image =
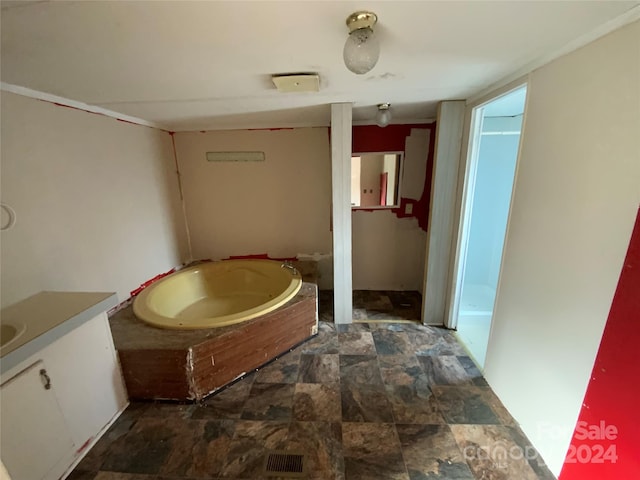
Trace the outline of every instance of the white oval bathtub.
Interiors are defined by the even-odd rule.
[[[140,319],[157,327],[175,329],[194,329],[220,327],[245,321],[275,310],[293,298],[301,288],[302,279],[299,273],[292,267],[281,262],[269,260],[230,260],[226,261],[205,263],[178,271],[154,283],[142,291],[136,298],[133,305],[134,314]]]

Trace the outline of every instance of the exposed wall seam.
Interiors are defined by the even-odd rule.
[[[0,82],[0,90],[34,99],[55,105],[111,118],[126,123],[155,129],[169,132],[157,124],[146,120],[112,111],[104,108],[78,101],[39,91],[16,85]]]
[[[182,178],[180,172],[176,146],[175,141],[175,132],[168,132],[171,138],[173,153],[174,162],[176,170],[176,174],[178,182],[178,186],[185,230],[187,240],[188,256],[187,263],[193,262],[192,243],[191,238],[186,212],[186,208],[183,191]]]

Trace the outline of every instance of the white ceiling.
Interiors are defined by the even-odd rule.
[[[376,103],[391,102],[395,121],[433,118],[438,100],[465,99],[540,58],[550,54],[637,6],[639,1],[403,1],[170,1],[2,1],[1,24],[1,81],[71,99],[150,121],[172,130],[200,130],[220,128],[246,128],[329,124],[329,103],[354,101],[354,120],[373,120]],[[346,16],[361,8],[375,11],[380,19],[376,29],[381,45],[380,63],[368,74],[358,77],[347,70],[342,61],[342,48],[347,35]],[[278,94],[270,80],[271,73],[317,71],[321,77],[320,93]]]

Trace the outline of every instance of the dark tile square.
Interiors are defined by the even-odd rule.
[[[167,480],[167,477],[162,476],[138,474],[134,474],[117,472],[103,471],[99,471],[97,475],[94,480],[147,480],[151,478],[155,480]]]
[[[339,356],[336,354],[310,355],[302,354],[300,362],[298,380],[299,383],[338,383],[340,378],[339,361]]]
[[[531,444],[519,427],[507,427],[515,444],[521,449],[519,450],[528,454],[524,457],[528,460],[529,465],[534,471],[538,477],[539,480],[556,480],[556,478],[549,469],[540,455]]]
[[[389,297],[386,293],[380,292],[371,291],[369,295],[364,300],[364,308],[370,313],[388,313],[393,311],[394,307]]]
[[[215,476],[220,474],[235,430],[235,420],[209,420],[207,421],[189,421],[183,423],[183,428],[178,431],[172,442],[174,446],[160,472],[164,475],[183,478],[188,477],[198,478],[203,477]]]
[[[262,478],[262,472],[264,456],[269,450],[284,450],[287,445],[289,422],[275,421],[247,421],[241,420],[236,423],[235,433],[230,445],[222,470],[221,477],[237,479],[255,479]]]
[[[486,404],[489,405],[503,425],[516,427],[517,426],[516,422],[490,387],[479,387],[478,391],[481,397]]]
[[[319,333],[315,336],[298,347],[299,351],[303,354],[310,354],[314,355],[327,354],[339,354],[339,346],[337,334],[335,329],[330,329],[326,327],[327,323],[324,323],[325,327],[323,328],[322,323],[319,329]]]
[[[354,355],[340,355],[340,378],[343,383],[378,384],[382,384],[382,380],[376,356]]]
[[[524,457],[524,452],[517,453],[519,448],[511,437],[508,427],[497,425],[451,425],[451,430],[458,445],[467,463],[477,478],[490,478],[500,480],[516,479],[521,480],[539,480],[538,476]],[[506,456],[504,452],[510,452]]]
[[[336,480],[344,478],[344,462],[342,440],[342,431],[340,423],[320,422],[294,422],[290,426],[287,449],[306,453],[307,471],[307,479],[312,480]]]
[[[107,452],[113,443],[119,439],[127,435],[140,417],[144,414],[150,403],[132,401],[130,404],[115,422],[111,426],[107,431],[96,443],[75,468],[80,471],[98,471],[105,459]]]
[[[191,418],[196,408],[196,404],[188,403],[162,402],[154,402],[149,404],[141,416],[142,418],[151,417],[156,417],[165,418],[169,416],[179,418],[187,419]]]
[[[407,425],[397,424],[396,428],[400,439],[404,460],[411,480],[435,479],[474,480],[474,476],[467,465],[448,425]]]
[[[367,320],[368,319],[366,310],[362,308],[353,308],[352,315],[353,322],[354,321],[363,322]],[[345,331],[347,331],[346,328]]]
[[[370,331],[369,327],[367,323],[346,323],[344,324],[336,324],[336,331],[339,333],[351,333],[368,332]],[[366,318],[366,314],[365,316],[362,318]]]
[[[431,330],[416,332],[412,338],[415,350],[415,354],[421,356],[441,356],[454,355],[465,356],[468,354],[452,334],[447,331],[443,332],[431,327]]]
[[[396,423],[440,424],[445,423],[439,411],[437,402],[426,382],[420,382],[410,385],[386,385],[387,396],[392,406],[393,414]]]
[[[497,424],[501,423],[499,418],[483,397],[483,387],[467,386],[432,386],[431,388],[436,398],[439,409],[447,423],[452,424]]]
[[[406,352],[410,352],[412,347],[409,337],[403,332],[397,332],[386,329],[375,329],[372,333],[376,349],[378,355],[400,355]]]
[[[469,467],[466,463],[451,463],[447,461],[443,461],[438,459],[429,459],[432,463],[419,470],[412,467],[407,467],[410,478],[410,480],[474,480],[481,477],[475,477]],[[495,478],[493,477],[484,477],[487,478]]]
[[[96,476],[99,473],[96,471],[83,471],[75,469],[70,475],[66,477],[66,480],[94,480]]]
[[[404,313],[395,311],[393,309],[389,311],[381,311],[367,310],[367,320],[371,323],[380,323],[401,322],[406,320],[406,317]]]
[[[101,470],[132,473],[158,474],[174,446],[174,439],[179,433],[183,420],[150,417],[146,418],[140,418],[130,432],[112,443],[101,466]]]
[[[343,444],[345,460],[345,475],[347,480],[378,480],[385,479],[408,480],[409,478],[405,468],[398,436],[393,424],[387,423],[342,423]]]
[[[457,356],[449,355],[447,356],[420,356],[418,358],[422,365],[430,384],[437,385],[471,385],[473,382],[470,376],[460,363]]]
[[[278,384],[254,383],[249,396],[242,411],[241,418],[245,420],[282,420],[291,418],[292,412],[294,389],[294,385],[290,384]]]
[[[457,356],[458,360],[461,365],[467,373],[473,384],[477,386],[489,386],[485,379],[481,372],[473,360],[473,359],[468,356]]]
[[[345,459],[345,476],[346,480],[410,480],[401,457],[384,458],[380,460],[368,458],[355,458],[346,456]]]
[[[382,379],[385,384],[398,385],[411,385],[421,381],[427,381],[423,370],[415,355],[384,355],[378,357],[378,362]]]
[[[405,328],[408,325],[412,325],[412,323],[400,323],[378,322],[369,322],[368,324],[371,331],[380,330],[386,330],[394,332],[406,332]]]
[[[357,331],[355,332],[338,333],[339,349],[340,354],[353,355],[376,355],[376,348],[372,334],[368,331]]]
[[[297,383],[295,387],[293,409],[293,419],[300,421],[314,421],[337,422],[341,422],[341,402],[340,389],[337,384],[315,384]]]
[[[295,383],[297,379],[301,354],[299,350],[295,350],[288,353],[260,369],[255,376],[255,382],[260,383]]]
[[[196,406],[192,414],[192,419],[230,419],[239,418],[241,414],[253,384],[253,376],[242,379],[221,391],[210,396],[201,403]]]
[[[364,384],[350,383],[341,385],[342,421],[347,422],[394,422],[391,404],[390,404],[386,394],[385,387],[381,384]]]

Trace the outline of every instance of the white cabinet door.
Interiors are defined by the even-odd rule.
[[[79,446],[87,446],[118,411],[123,410],[127,402],[127,397],[111,336],[106,313],[101,315],[73,330],[46,349],[40,352],[41,358],[47,363],[52,378],[55,378],[54,386],[59,403],[74,442]]]
[[[39,361],[0,386],[1,430],[1,452],[2,460],[13,480],[39,480],[59,477],[66,469],[74,455],[75,447],[54,393],[55,378],[50,379],[50,388],[46,389],[48,373],[43,361]]]

